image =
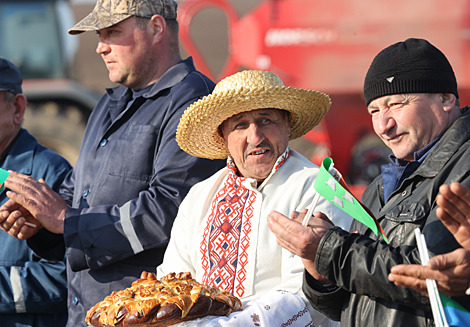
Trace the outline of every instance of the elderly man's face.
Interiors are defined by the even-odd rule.
[[[410,161],[414,160],[414,152],[418,151],[434,140],[438,136],[451,124],[449,111],[456,106],[451,94],[399,94],[395,95],[385,96],[372,101],[368,106],[368,110],[372,117],[373,126],[376,133],[393,152],[396,157]]]
[[[262,182],[270,173],[277,159],[285,150],[288,144],[290,132],[290,127],[286,112],[278,109],[260,109],[252,111],[241,113],[228,119],[222,124],[221,129],[224,137],[225,143],[238,169],[241,176],[255,179]]]
[[[16,135],[20,127],[23,118],[24,110],[19,108],[15,101],[15,97],[6,91],[0,91],[0,153],[5,150]],[[24,97],[23,95],[19,95],[16,97]],[[26,102],[24,102],[24,106],[26,106]]]

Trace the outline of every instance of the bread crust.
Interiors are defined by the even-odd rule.
[[[158,281],[154,273],[143,272],[140,279],[136,280],[131,287],[118,291],[114,291],[102,301],[99,302],[88,311],[85,320],[87,324],[96,327],[119,327],[123,326],[142,327],[167,327],[185,321],[192,320],[210,315],[217,316],[226,316],[235,311],[242,311],[242,306],[240,300],[228,292],[215,287],[203,285],[194,280],[189,272],[183,273],[171,273],[163,277]]]

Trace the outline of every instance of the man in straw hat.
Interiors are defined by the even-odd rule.
[[[310,205],[315,194],[313,185],[319,169],[305,158],[288,147],[288,140],[300,137],[318,124],[330,108],[330,98],[326,95],[315,91],[285,87],[277,75],[262,71],[244,71],[228,77],[217,84],[213,92],[190,106],[185,112],[178,126],[176,139],[181,148],[194,156],[211,159],[227,159],[227,166],[208,179],[194,186],[190,191],[180,207],[172,232],[169,245],[162,264],[157,269],[158,278],[174,271],[190,271],[195,279],[203,283],[220,287],[239,297],[245,306],[245,311],[218,320],[242,327],[257,321],[264,326],[280,325],[297,317],[296,325],[307,326],[311,318],[303,300],[301,289],[303,267],[300,257],[291,257],[289,252],[279,246],[266,224],[266,217],[274,209],[287,215]],[[350,224],[350,217],[339,213],[339,209],[323,200],[318,203],[318,210],[337,218],[335,223],[345,227]],[[315,326],[329,326],[329,319],[323,322],[324,316],[311,310]]]
[[[328,230],[304,227],[275,212],[268,219],[268,224],[283,246],[303,257],[308,272],[305,276],[303,290],[314,307],[332,319],[341,321],[342,326],[435,326],[429,299],[418,292],[398,286],[388,280],[388,276],[392,267],[398,264],[421,264],[420,257],[414,232],[418,227],[425,237],[430,256],[451,252],[460,246],[438,217],[436,199],[440,185],[458,181],[466,187],[470,187],[470,115],[467,107],[459,109],[457,83],[452,67],[442,52],[426,40],[412,38],[394,44],[381,51],[371,63],[364,82],[364,94],[375,132],[394,153],[390,157],[392,162],[382,167],[382,172],[366,190],[361,200],[371,211],[380,223],[389,240],[389,245],[364,225],[355,220],[350,228],[359,232],[351,233],[338,227],[333,227]],[[454,298],[470,309],[470,297]]]
[[[113,291],[127,288],[145,270],[154,270],[162,261],[178,206],[192,185],[210,176],[224,165],[224,161],[197,158],[182,151],[175,141],[176,128],[183,112],[190,104],[211,92],[215,84],[195,70],[191,58],[181,60],[178,44],[177,2],[171,0],[99,0],[92,12],[68,32],[74,35],[86,31],[97,32],[99,40],[96,52],[101,55],[109,71],[109,79],[121,86],[108,90],[94,110],[89,120],[77,163],[62,185],[60,195],[34,180],[13,172],[4,185],[19,194],[8,191],[7,195],[27,209],[37,221],[22,211],[14,211],[18,207],[10,202],[4,207],[2,228],[18,238],[28,238],[42,226],[43,230],[27,241],[37,254],[49,258],[63,258],[65,249],[67,254],[69,327],[85,326],[85,313],[95,304]],[[25,217],[36,224],[37,228],[23,226],[25,219],[19,217]],[[43,237],[46,229],[50,231],[48,240]]]

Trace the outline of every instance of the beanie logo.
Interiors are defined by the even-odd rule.
[[[393,75],[392,77],[387,78],[387,80],[389,83],[393,83],[392,82],[394,79]]]

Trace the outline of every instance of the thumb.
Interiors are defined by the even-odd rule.
[[[308,210],[307,209],[303,209],[299,212],[295,211],[291,212],[291,219],[300,223],[302,223],[306,215]]]
[[[450,267],[452,267],[453,263],[448,260],[447,261],[447,257],[443,255],[437,255],[433,257],[428,261],[428,267],[434,270],[444,270]]]

